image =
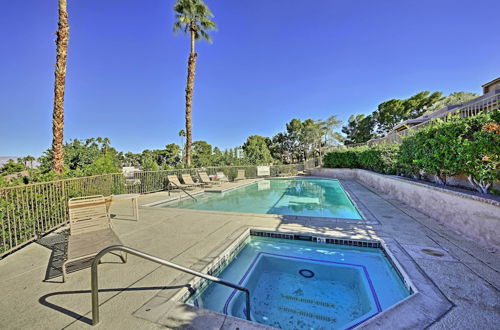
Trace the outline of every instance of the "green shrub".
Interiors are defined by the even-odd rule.
[[[464,128],[457,121],[453,121],[445,122],[437,122],[420,130],[413,136],[408,139],[413,144],[414,159],[413,163],[417,168],[435,176],[437,184],[446,184],[447,178],[459,173],[460,167],[458,162],[459,154],[459,143],[460,137],[464,132]]]
[[[324,156],[324,166],[332,168],[363,168],[386,174],[400,174],[411,175],[418,178],[424,173],[434,175],[437,183],[446,184],[448,177],[460,174],[466,174],[471,184],[481,193],[487,193],[493,182],[500,180],[500,110],[496,110],[490,113],[466,118],[450,118],[446,121],[437,121],[418,131],[414,135],[404,138],[401,145],[351,148],[333,151]]]
[[[366,148],[350,148],[346,149],[343,149],[332,151],[328,153],[324,156],[323,162],[323,166],[329,168],[356,168],[360,167],[359,161],[358,159],[360,151]]]
[[[482,114],[474,117],[462,118],[451,118],[446,122],[438,121],[404,139],[400,147],[397,165],[401,172],[405,174],[418,175],[422,171],[435,176],[438,183],[445,184],[448,177],[458,174],[466,174],[471,184],[481,193],[486,193],[491,186],[492,182],[499,180],[500,134],[499,111],[497,110],[489,114]]]
[[[358,159],[360,167],[371,170],[381,173],[388,174],[397,174],[397,163],[398,145],[382,145],[371,148],[366,148],[360,151],[358,155]]]
[[[386,174],[397,174],[397,160],[398,146],[387,146],[383,145],[372,148],[366,147],[361,147],[337,150],[327,153],[324,158],[324,167],[333,168],[363,168]]]
[[[459,153],[458,164],[459,162],[459,172],[467,175],[470,182],[480,193],[487,193],[493,182],[500,180],[500,170],[499,166],[500,160],[500,110],[496,110],[490,114],[467,118],[463,122],[465,132],[462,136],[458,145]]]
[[[417,147],[417,140],[411,136],[409,137],[405,137],[399,147],[396,166],[397,166],[399,174],[409,176],[420,179],[421,177],[420,169],[417,164],[417,160],[415,156],[415,150]]]

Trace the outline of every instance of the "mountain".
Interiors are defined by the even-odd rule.
[[[17,162],[17,159],[20,157],[14,156],[0,156],[0,168],[11,159],[15,162]],[[34,162],[33,160],[33,168],[37,168],[40,164],[35,160]],[[29,163],[27,165],[29,168],[31,164]]]
[[[11,158],[14,162],[17,162],[17,159],[20,157],[12,156],[0,156],[0,167],[4,165],[3,164],[8,162]]]

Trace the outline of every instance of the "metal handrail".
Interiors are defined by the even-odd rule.
[[[197,276],[216,283],[224,285],[243,292],[246,294],[246,314],[247,320],[251,320],[250,315],[250,291],[246,288],[219,278],[184,267],[134,249],[120,245],[113,245],[102,250],[97,254],[93,260],[91,268],[91,283],[92,305],[92,325],[95,325],[99,323],[99,309],[98,286],[98,266],[102,257],[108,253],[115,251],[120,251],[131,254],[144,259],[169,267]]]
[[[168,184],[172,184],[176,186],[176,187],[180,189],[190,197],[196,201],[196,202],[198,201],[195,197],[188,193],[185,189],[178,185],[174,182],[169,181]],[[170,194],[169,195],[170,197]]]

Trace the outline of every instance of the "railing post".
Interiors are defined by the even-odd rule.
[[[94,258],[91,268],[91,284],[92,306],[92,325],[96,325],[99,321],[99,308],[98,285],[98,277],[97,268],[100,257],[99,254]]]
[[[246,296],[246,316],[247,320],[251,321],[250,312],[250,293],[247,289],[245,292]]]

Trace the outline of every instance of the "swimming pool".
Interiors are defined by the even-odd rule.
[[[167,207],[202,210],[210,210],[240,212],[318,217],[356,219],[363,219],[361,215],[342,187],[338,180],[314,178],[294,178],[290,179],[270,179],[259,181],[249,185],[223,193],[206,193],[196,196],[197,200],[189,199],[167,203],[160,206]]]
[[[218,276],[224,279],[247,287],[250,291],[252,321],[283,329],[344,329],[351,328],[374,316],[411,294],[381,249],[346,246],[251,236],[245,245],[228,266],[221,270]],[[246,318],[245,297],[243,293],[221,285],[210,284],[204,289],[200,290],[189,298],[187,303],[217,312],[241,318]]]

